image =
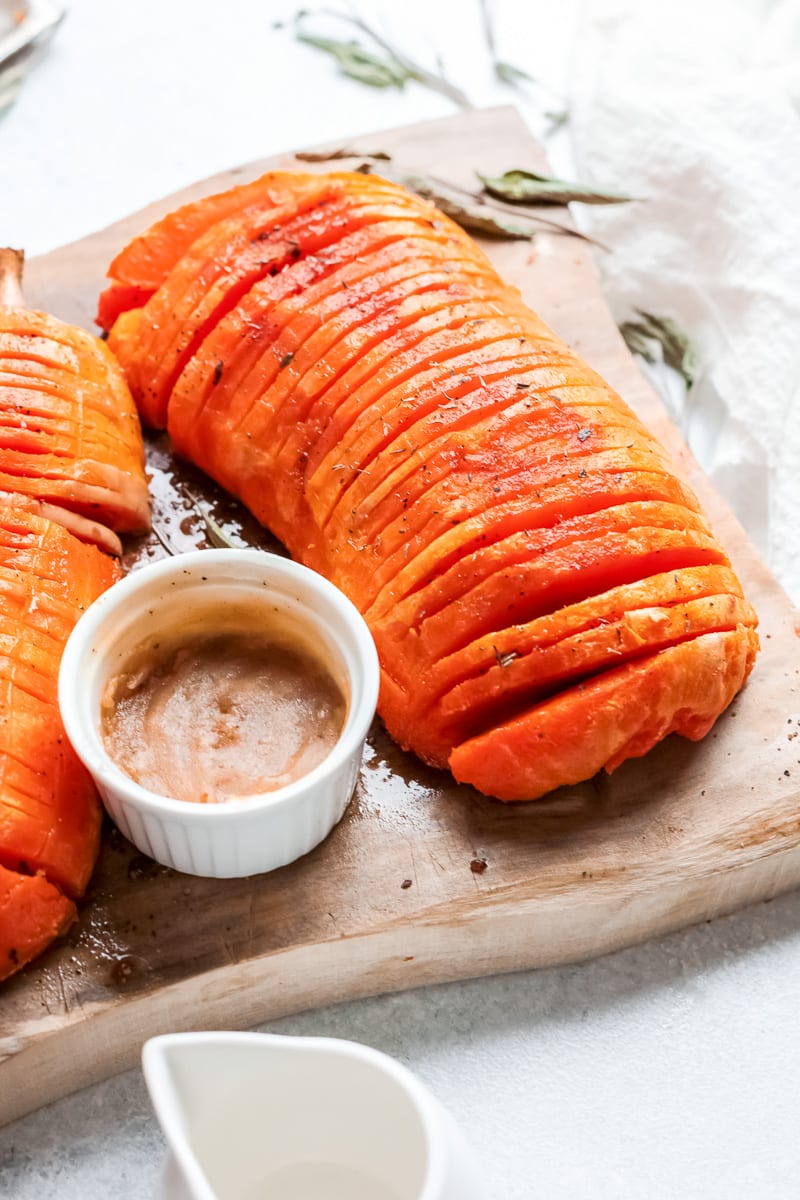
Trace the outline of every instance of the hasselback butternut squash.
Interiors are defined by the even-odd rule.
[[[65,737],[57,700],[58,671],[65,642],[81,613],[120,576],[118,532],[141,531],[149,526],[149,503],[138,414],[118,365],[102,342],[86,332],[24,307],[20,288],[22,256],[13,250],[0,251],[0,980],[20,969],[69,926],[76,914],[75,902],[86,888],[99,848],[101,808],[93,783]]]
[[[379,710],[391,734],[427,761],[503,800],[530,800],[643,753],[670,732],[701,738],[744,683],[757,650],[756,618],[693,493],[667,455],[622,399],[548,328],[498,276],[472,239],[428,203],[372,176],[275,172],[245,186],[186,207],[144,232],[112,262],[101,308],[144,419],[169,430],[176,449],[240,497],[298,558],[338,583],[363,612],[377,641],[383,676]]]

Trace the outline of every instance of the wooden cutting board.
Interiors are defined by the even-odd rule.
[[[571,237],[541,234],[536,241],[485,244],[500,273],[519,286],[529,302],[618,389],[675,453],[700,494],[761,618],[762,653],[747,689],[702,745],[671,739],[642,760],[535,804],[508,807],[489,801],[397,750],[376,723],[369,743],[357,794],[343,822],[323,845],[301,861],[268,876],[211,882],[156,867],[110,828],[79,925],[68,938],[0,991],[0,1121],[8,1121],[54,1098],[134,1064],[145,1037],[171,1030],[247,1026],[294,1011],[363,995],[594,956],[732,910],[800,884],[800,618],[733,517],[703,477],[626,350],[603,298],[588,244]],[[361,148],[389,150],[399,161],[472,186],[475,167],[493,174],[512,166],[542,166],[543,154],[513,110],[495,108],[357,139]],[[106,265],[123,242],[178,202],[246,180],[283,158],[236,169],[168,198],[104,231],[31,262],[26,276],[29,302],[90,328]],[[196,473],[177,470],[163,441],[150,446],[159,540],[131,548],[128,564],[204,543],[203,510],[251,541],[270,542]]]

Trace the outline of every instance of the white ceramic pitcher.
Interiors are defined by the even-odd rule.
[[[160,1036],[147,1042],[143,1052],[144,1077],[171,1152],[163,1189],[164,1200],[486,1200],[478,1172],[467,1145],[449,1115],[411,1072],[388,1056],[363,1045],[340,1040],[239,1033],[192,1033]]]

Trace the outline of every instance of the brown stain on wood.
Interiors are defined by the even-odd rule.
[[[800,661],[798,614],[759,558],[733,515],[711,489],[622,343],[604,299],[587,246],[569,238],[541,235],[534,256],[526,243],[484,243],[498,270],[617,388],[672,450],[703,500],[761,618],[762,653],[746,690],[702,744],[672,738],[640,761],[532,804],[509,806],[487,800],[399,750],[375,721],[354,802],[329,839],[304,859],[267,876],[246,880],[204,881],[155,866],[107,825],[102,855],[78,924],[67,939],[5,986],[0,997],[0,1121],[9,1120],[68,1091],[133,1064],[145,1037],[167,1030],[242,1026],[333,1001],[452,979],[575,960],[619,948],[776,894],[800,883]],[[373,136],[400,160],[471,185],[475,166],[497,174],[511,162],[545,163],[513,109],[477,111]],[[208,543],[204,512],[232,536],[281,552],[269,534],[190,466],[174,461],[164,437],[148,442],[158,536],[130,545],[125,567]],[[270,162],[237,169],[170,197],[112,227],[29,263],[26,285],[33,304],[90,328],[106,265],[122,243],[176,203],[257,176]]]

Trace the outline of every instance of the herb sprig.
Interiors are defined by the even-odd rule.
[[[512,87],[517,87],[523,83],[535,83],[534,77],[520,67],[500,59],[497,56],[493,17],[490,0],[480,0],[480,9],[484,35],[494,74],[502,82]]]
[[[358,16],[325,9],[313,14],[303,10],[295,15],[295,35],[299,41],[329,54],[335,59],[341,72],[348,77],[374,88],[394,87],[401,89],[409,82],[417,82],[444,96],[462,108],[470,110],[473,106],[465,93],[448,79],[441,68],[438,73],[423,66],[390,42]],[[370,41],[376,49],[365,46],[355,38],[341,39],[321,36],[309,30],[304,22],[315,16],[331,17],[347,23]]]
[[[663,317],[641,310],[636,310],[640,319],[636,321],[626,321],[620,327],[620,331],[630,351],[639,355],[652,365],[660,360],[655,348],[660,346],[660,359],[682,376],[688,388],[692,387],[699,374],[700,362],[698,353],[690,338],[671,318]]]
[[[578,230],[560,222],[543,216],[537,211],[523,212],[519,206],[514,207],[486,193],[464,187],[449,180],[444,180],[423,171],[396,163],[391,154],[383,150],[362,152],[352,147],[345,146],[322,150],[300,151],[295,156],[298,160],[315,163],[347,159],[362,160],[354,165],[354,169],[365,174],[377,173],[429,200],[465,229],[501,238],[531,240],[540,229],[580,239],[602,247],[601,243]]]
[[[579,202],[592,205],[603,205],[629,202],[634,198],[619,192],[579,183],[566,181],[523,169],[509,169],[499,176],[489,176],[477,173],[487,193],[511,204],[520,205],[553,204],[562,205],[572,202]]]

